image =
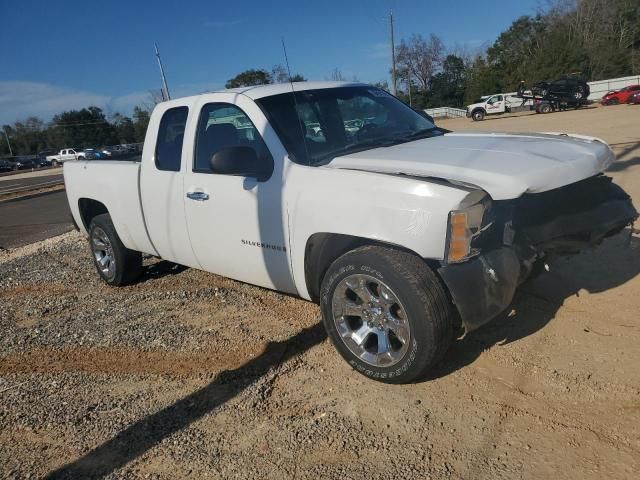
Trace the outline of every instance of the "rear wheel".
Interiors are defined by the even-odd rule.
[[[129,284],[136,280],[142,271],[142,257],[141,253],[126,248],[122,243],[116,231],[109,214],[101,214],[93,218],[90,225],[90,246],[95,267],[103,281],[112,286],[120,286]]]
[[[423,260],[409,253],[385,247],[367,246],[348,252],[333,263],[323,279],[320,300],[324,325],[336,349],[351,366],[365,376],[387,383],[406,383],[417,379],[438,362],[449,347],[453,335],[454,311],[442,285],[436,276]]]

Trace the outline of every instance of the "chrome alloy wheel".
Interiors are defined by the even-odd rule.
[[[99,227],[95,227],[93,230],[91,240],[91,247],[99,269],[106,278],[110,279],[115,276],[116,268],[116,262],[115,257],[111,243],[107,235],[103,229]]]
[[[335,288],[332,299],[332,308],[333,320],[339,336],[351,352],[364,362],[376,367],[389,367],[399,362],[407,352],[410,343],[411,333],[406,311],[395,293],[383,282],[372,276],[364,274],[353,274],[344,278]]]

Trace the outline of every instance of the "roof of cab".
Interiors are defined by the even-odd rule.
[[[224,90],[217,90],[187,97],[180,97],[158,103],[154,109],[163,112],[171,108],[189,105],[196,101],[200,97],[217,93],[236,93],[241,95],[245,95],[253,100],[274,95],[291,92],[291,83],[277,83],[266,85],[258,85],[251,87],[245,87],[231,88]],[[367,87],[376,88],[364,83],[352,82],[293,82],[293,91],[300,92],[307,90],[315,90],[323,88],[354,87]]]
[[[228,91],[241,93],[253,99],[276,95],[291,92],[293,86],[293,91],[301,91],[318,89],[335,88],[349,86],[362,86],[366,85],[358,82],[330,81],[315,81],[311,82],[300,82],[273,84],[235,88],[222,91]]]
[[[335,88],[349,86],[369,86],[365,84],[356,82],[330,81],[316,81],[314,82],[299,82],[251,86],[205,92],[198,95],[177,98],[158,104],[164,106],[163,110],[177,106],[184,105],[204,95],[208,95],[218,93],[226,93],[230,92],[235,93],[242,94],[254,100],[265,97],[291,92],[292,84],[294,91],[301,91],[318,89]]]

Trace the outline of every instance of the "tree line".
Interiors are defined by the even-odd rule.
[[[549,0],[547,8],[534,15],[523,16],[517,19],[487,48],[474,54],[463,52],[447,52],[440,38],[434,35],[426,38],[418,34],[401,41],[396,52],[400,93],[401,98],[417,107],[424,108],[444,106],[461,107],[472,102],[481,96],[502,92],[515,91],[522,80],[529,86],[538,81],[551,80],[567,75],[577,75],[588,81],[640,74],[640,0]]]
[[[445,106],[462,107],[483,95],[516,90],[521,80],[530,85],[541,80],[551,80],[569,74],[578,74],[586,80],[598,80],[640,73],[640,0],[548,0],[548,7],[536,14],[518,18],[488,47],[473,53],[458,50],[448,51],[438,35],[414,35],[400,41],[396,49],[398,97],[417,108],[425,108]],[[47,124],[35,117],[2,127],[11,142],[15,154],[32,154],[47,148],[86,147],[143,141],[152,106],[135,106],[132,118],[117,113],[108,117],[99,107],[91,107],[59,113]],[[276,65],[269,69],[252,69],[240,73],[226,82],[226,88],[288,82],[290,77],[284,66]],[[327,79],[345,80],[337,67]],[[9,153],[5,139],[0,138],[0,154]],[[304,77],[296,72],[290,81],[305,81]],[[375,84],[389,90],[387,81]]]
[[[143,142],[150,116],[149,108],[145,106],[134,106],[132,117],[116,113],[108,117],[100,107],[91,106],[80,110],[65,111],[55,115],[49,123],[45,123],[39,117],[30,117],[23,121],[16,121],[13,125],[3,125],[4,135],[0,136],[0,155],[8,155],[9,147],[6,141],[8,136],[11,145],[11,149],[14,155],[23,155],[34,154],[46,150],[58,150],[68,147],[81,148],[98,147],[110,145]]]

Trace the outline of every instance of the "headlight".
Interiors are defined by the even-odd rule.
[[[482,230],[485,211],[489,209],[491,204],[491,199],[482,192],[478,191],[471,194],[463,201],[459,210],[451,211],[449,215],[448,229],[447,262],[452,263],[463,262],[479,254],[479,250],[472,248],[472,240]]]

